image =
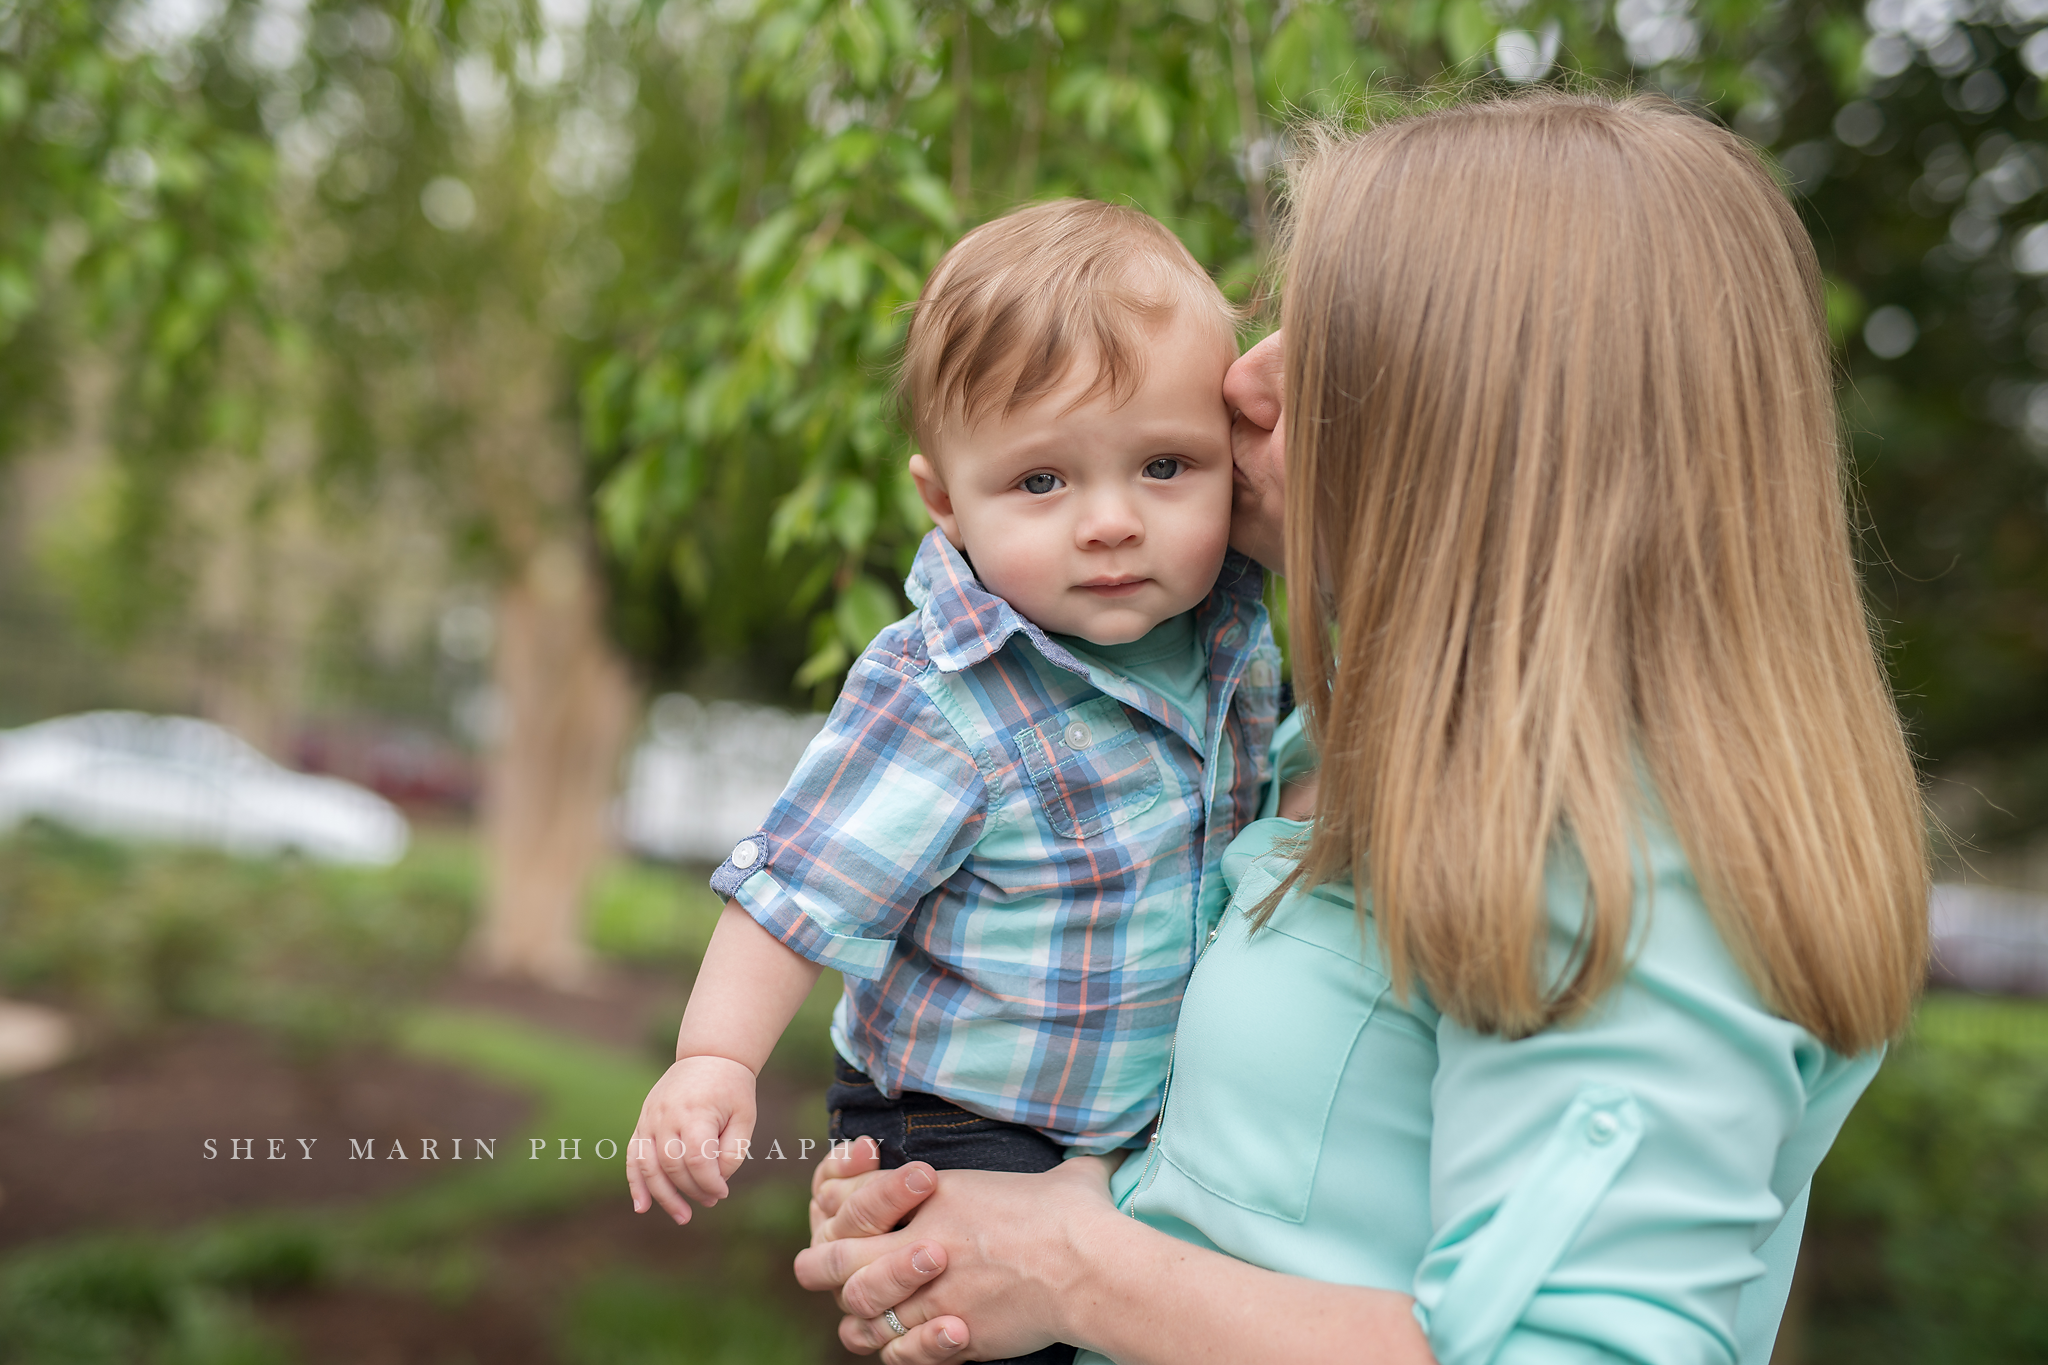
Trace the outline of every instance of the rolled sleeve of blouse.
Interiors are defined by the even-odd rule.
[[[1789,1282],[1812,1172],[1878,1064],[1880,1053],[1844,1059],[1799,1026],[1770,1014],[1727,950],[1673,839],[1653,830],[1637,905],[1635,959],[1623,982],[1589,1016],[1517,1041],[1481,1034],[1444,1019],[1439,1030],[1430,1180],[1434,1231],[1415,1278],[1416,1312],[1441,1365],[1539,1365],[1586,1361],[1637,1361],[1659,1365],[1726,1365],[1767,1360]],[[1568,951],[1586,888],[1582,870],[1560,858],[1547,886],[1555,961]]]

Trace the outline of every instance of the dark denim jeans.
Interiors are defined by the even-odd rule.
[[[883,1096],[864,1073],[835,1057],[835,1079],[827,1094],[831,1137],[837,1141],[867,1137],[878,1141],[882,1167],[892,1169],[920,1159],[941,1170],[964,1169],[1038,1173],[1061,1164],[1063,1148],[1032,1128],[975,1115],[934,1095],[908,1091],[893,1100]],[[993,1365],[1072,1365],[1077,1353],[1074,1346],[1059,1344]]]

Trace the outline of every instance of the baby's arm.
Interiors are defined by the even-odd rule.
[[[754,1079],[822,969],[784,945],[735,903],[728,901],[716,928],[690,996],[678,1036],[676,1061],[649,1092],[628,1150],[628,1177],[636,1213],[657,1202],[680,1224],[689,1221],[691,1198],[708,1207],[728,1194],[727,1180],[744,1159],[756,1119]]]

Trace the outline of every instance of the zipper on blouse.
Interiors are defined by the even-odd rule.
[[[1126,1197],[1127,1203],[1124,1210],[1129,1217],[1136,1219],[1136,1203],[1155,1178],[1160,1154],[1161,1135],[1166,1117],[1177,1048],[1178,1028],[1178,1022],[1169,1044],[1168,1062],[1162,1088],[1162,1098],[1160,1110],[1147,1145],[1146,1168],[1139,1180]],[[1196,967],[1217,937],[1221,926],[1220,919],[1218,925],[1210,930],[1196,958]]]

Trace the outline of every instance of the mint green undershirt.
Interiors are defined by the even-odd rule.
[[[1189,718],[1198,733],[1207,726],[1209,654],[1196,629],[1195,612],[1189,611],[1162,622],[1137,640],[1121,644],[1101,645],[1074,636],[1058,635],[1051,637],[1086,663],[1119,676],[1164,698]]]

